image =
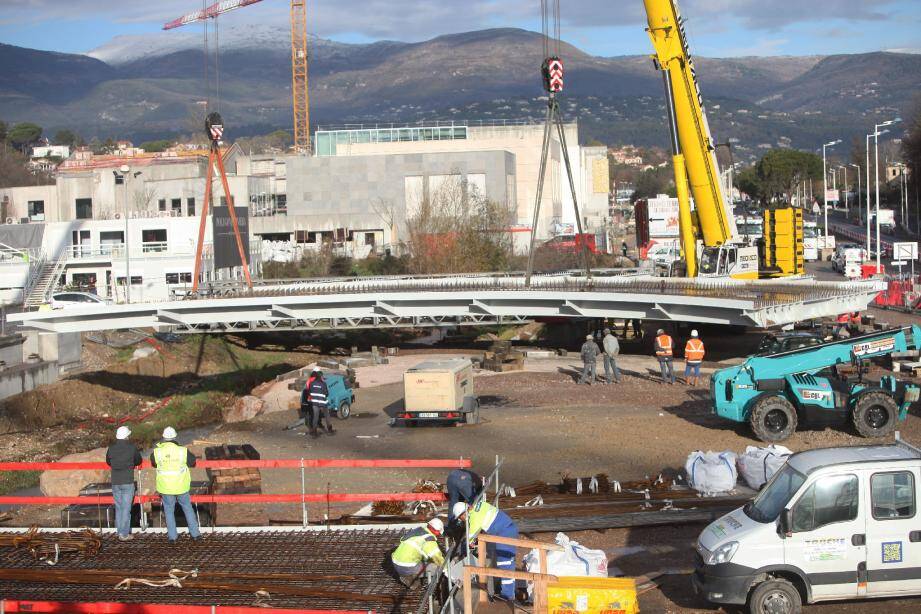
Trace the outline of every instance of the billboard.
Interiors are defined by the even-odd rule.
[[[662,237],[679,237],[679,210],[677,198],[659,198],[648,200],[648,208],[649,234],[651,238]]]
[[[213,209],[212,222],[214,265],[216,269],[242,266],[228,206],[215,206]],[[249,238],[248,207],[238,207],[234,207],[243,244],[245,254],[249,255]]]

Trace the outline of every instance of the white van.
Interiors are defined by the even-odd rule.
[[[710,524],[698,537],[694,588],[713,603],[747,604],[751,613],[793,614],[801,611],[801,604],[832,600],[921,595],[921,516],[918,509],[918,487],[921,482],[921,450],[899,440],[897,433],[895,445],[830,448],[795,453],[751,502]]]

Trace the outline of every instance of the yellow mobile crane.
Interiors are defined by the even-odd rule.
[[[764,248],[760,253],[758,247],[746,245],[739,236],[731,209],[723,193],[714,147],[681,17],[676,0],[644,0],[648,21],[648,32],[655,51],[653,58],[657,69],[662,71],[666,94],[679,213],[681,244],[688,277],[703,276],[728,276],[741,279],[803,274],[802,223],[802,210],[786,207],[765,211]],[[691,212],[690,195],[695,199],[696,211]],[[698,241],[703,244],[698,256]]]

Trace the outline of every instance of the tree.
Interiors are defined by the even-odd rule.
[[[761,201],[765,202],[777,199],[787,202],[792,202],[792,197],[800,182],[807,179],[822,179],[822,159],[813,153],[790,149],[773,149],[765,154],[755,167],[758,179],[761,184]]]
[[[157,140],[142,142],[139,147],[146,152],[153,153],[157,153],[165,151],[173,146],[173,141],[165,139],[161,140]]]
[[[4,121],[0,121],[0,143],[4,143],[7,141],[8,131],[8,124]]]
[[[17,152],[6,147],[0,147],[0,188],[34,185],[44,185],[53,184],[54,180],[51,176],[41,172],[34,173],[28,166],[28,158]]]
[[[27,154],[30,147],[39,140],[43,131],[41,127],[33,123],[23,122],[15,125],[9,130],[8,139],[10,143],[18,148],[22,153]]]
[[[906,124],[907,137],[903,139],[901,150],[902,157],[909,169],[909,195],[914,194],[916,209],[918,205],[918,196],[921,185],[921,141],[921,96],[918,96],[915,100]],[[921,211],[916,211],[916,215],[921,215]]]
[[[63,129],[56,132],[53,139],[54,144],[59,145],[66,145],[72,149],[82,144],[83,142],[82,138],[71,130],[67,129]]]
[[[663,193],[674,196],[675,192],[673,180],[673,175],[667,167],[644,170],[636,179],[633,200],[644,198],[651,198]]]
[[[739,191],[747,195],[751,199],[758,202],[762,202],[765,196],[764,187],[755,165],[744,169],[736,175],[734,182]]]

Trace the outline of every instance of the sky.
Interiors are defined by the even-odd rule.
[[[693,54],[701,56],[724,57],[755,55],[820,55],[887,50],[921,53],[921,0],[682,0],[680,4]],[[339,0],[327,3],[322,0],[308,0],[309,31],[319,36],[345,42],[367,42],[381,39],[419,41],[443,34],[498,27],[517,27],[540,31],[540,2],[534,0]],[[0,0],[0,42],[45,50],[80,53],[94,49],[116,36],[157,32],[165,22],[202,7],[201,0]],[[606,56],[650,53],[642,0],[561,0],[561,38],[592,54]],[[221,17],[223,23],[287,23],[289,3],[285,0],[264,0]]]

